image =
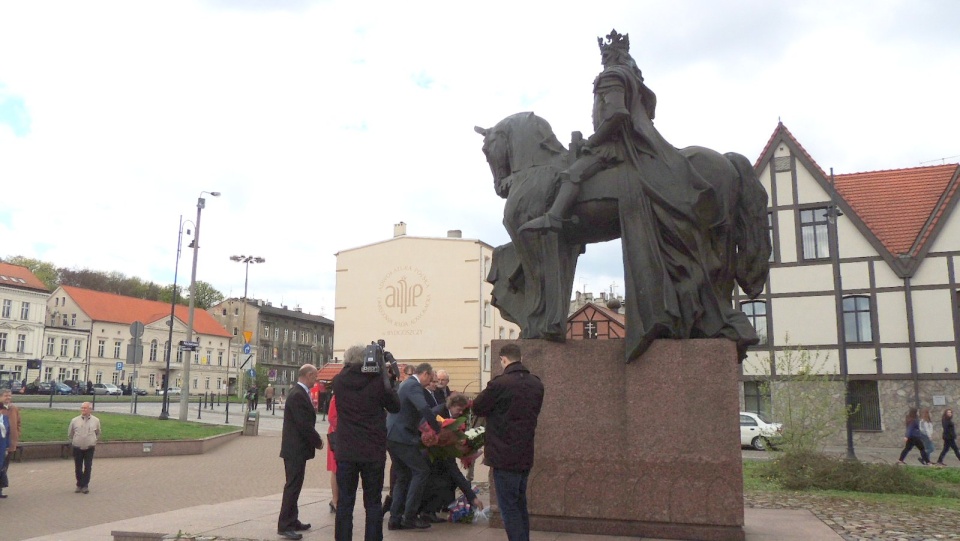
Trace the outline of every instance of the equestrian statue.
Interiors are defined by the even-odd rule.
[[[748,318],[731,303],[735,284],[751,299],[762,293],[768,274],[771,249],[767,226],[767,194],[748,159],[737,153],[722,154],[703,147],[674,148],[653,126],[657,97],[645,84],[642,74],[629,52],[629,36],[612,31],[605,39],[598,38],[603,69],[594,81],[593,134],[585,140],[574,131],[569,150],[560,143],[547,121],[530,112],[513,114],[490,128],[474,128],[484,137],[483,150],[492,173],[496,193],[506,199],[503,222],[512,241],[495,249],[487,281],[493,284],[493,303],[505,318],[521,327],[520,337],[564,341],[577,259],[588,244],[621,238],[625,280],[626,362],[639,358],[655,339],[726,338],[736,342],[741,361],[759,339]]]

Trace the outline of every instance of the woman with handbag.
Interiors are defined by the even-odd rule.
[[[327,436],[328,440],[327,453],[327,464],[326,468],[330,473],[330,481],[332,493],[332,499],[329,505],[330,513],[336,513],[336,508],[339,498],[339,490],[336,478],[337,465],[335,455],[337,421],[336,402],[335,396],[330,399],[328,407],[329,426]]]

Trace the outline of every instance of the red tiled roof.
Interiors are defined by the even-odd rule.
[[[318,373],[318,380],[323,381],[332,381],[334,377],[340,373],[344,366],[344,363],[328,363],[321,368]]]
[[[947,204],[955,197],[957,189],[958,164],[943,165],[836,175],[834,182],[837,191],[891,255],[908,254],[915,256],[921,251],[942,216]]]
[[[90,290],[71,286],[60,286],[92,320],[116,323],[130,324],[137,321],[147,324],[170,317],[170,304],[163,302],[147,300]],[[227,337],[232,338],[232,334],[216,321],[207,311],[197,308],[194,314],[194,331],[199,334]],[[189,321],[189,307],[177,304],[175,308],[175,317],[185,323]]]
[[[17,288],[31,289],[46,292],[50,291],[28,268],[23,266],[0,262],[0,286],[7,286]]]

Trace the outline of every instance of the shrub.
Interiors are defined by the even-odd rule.
[[[928,471],[917,468],[883,464],[870,464],[827,456],[816,452],[801,451],[783,453],[780,457],[765,466],[761,474],[773,479],[783,488],[793,490],[830,490],[959,498],[960,494],[954,485],[945,477],[942,483],[937,483],[940,472]],[[950,476],[949,471],[941,476]]]

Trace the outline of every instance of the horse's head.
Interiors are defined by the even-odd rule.
[[[491,169],[497,194],[504,198],[508,197],[511,174],[528,168],[555,163],[558,157],[565,154],[566,150],[557,139],[548,122],[529,111],[509,116],[499,122],[492,128],[475,127],[475,131],[484,136],[483,150]]]

